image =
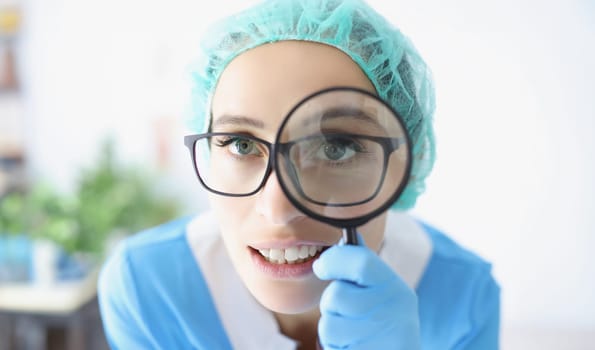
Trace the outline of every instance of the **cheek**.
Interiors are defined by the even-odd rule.
[[[214,194],[209,194],[209,199],[210,205],[218,220],[224,232],[229,232],[229,230],[238,227],[246,222],[252,213],[254,207],[253,198],[251,197],[231,197]]]
[[[245,250],[245,243],[240,239],[247,236],[245,233],[250,231],[247,227],[254,206],[250,197],[232,197],[210,194],[209,197],[210,206],[217,218],[220,228],[221,236],[230,258],[237,270],[246,264],[243,263],[248,257]]]
[[[209,194],[209,199],[210,205],[218,221],[222,237],[232,260],[236,260],[243,256],[242,251],[245,247],[245,243],[240,238],[246,237],[250,231],[250,224],[252,221],[255,206],[253,197],[230,197],[213,194]]]

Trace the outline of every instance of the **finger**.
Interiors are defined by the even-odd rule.
[[[322,313],[318,325],[318,332],[320,341],[324,347],[336,348],[349,347],[355,344],[367,342],[371,338],[378,336],[379,332],[392,327],[391,317],[394,312],[386,310],[378,310],[377,314],[369,318],[361,319],[352,319],[329,313]]]
[[[421,345],[418,337],[410,335],[419,333],[419,327],[413,326],[411,327],[405,327],[402,329],[394,327],[390,328],[377,329],[372,335],[360,340],[360,341],[349,344],[347,347],[343,347],[343,349],[356,350],[381,349],[408,350],[417,349],[421,349]]]
[[[415,335],[419,334],[419,319],[415,317],[402,317],[405,315],[392,308],[379,309],[377,313],[370,318],[360,319],[350,319],[333,314],[322,313],[318,326],[318,331],[320,343],[326,348],[337,349],[341,348],[356,349],[386,349],[388,344],[392,347],[404,350],[419,349],[417,340],[420,339]]]
[[[393,288],[389,288],[385,286],[364,287],[345,281],[339,280],[335,280],[325,289],[321,297],[320,304],[321,312],[325,312],[337,314],[351,318],[360,318],[374,312],[379,308],[383,308],[394,298],[399,298],[399,292]]]
[[[346,348],[351,344],[365,341],[365,337],[369,336],[367,331],[363,330],[358,321],[346,319],[340,316],[332,314],[321,314],[318,324],[318,332],[319,340],[324,349],[339,349]]]
[[[397,278],[394,272],[381,260],[379,256],[368,248],[364,246],[345,245],[343,246],[333,246],[326,250],[321,255],[313,264],[313,270],[317,277],[323,280],[344,280],[353,282],[361,286],[372,286],[387,283],[387,279],[389,280]]]

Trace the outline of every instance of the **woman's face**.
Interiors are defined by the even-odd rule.
[[[312,263],[324,248],[334,244],[341,238],[341,230],[309,218],[296,209],[285,197],[274,171],[259,192],[249,197],[232,197],[210,194],[210,203],[220,222],[223,239],[235,268],[246,286],[257,300],[268,309],[278,313],[295,314],[311,310],[317,306],[322,292],[328,283],[317,279],[311,270]],[[307,95],[322,89],[335,86],[351,86],[375,92],[374,87],[356,63],[339,50],[326,45],[299,41],[284,41],[260,46],[240,55],[229,64],[221,75],[212,100],[212,132],[234,132],[252,135],[272,143],[283,119],[292,107]],[[386,218],[385,213],[358,229],[371,249],[378,250],[382,240]],[[238,181],[245,181],[241,178],[250,174],[237,174]]]

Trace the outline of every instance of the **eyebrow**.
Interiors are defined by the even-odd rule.
[[[328,121],[333,119],[349,117],[357,120],[367,122],[372,126],[382,131],[386,131],[378,122],[378,121],[362,110],[357,108],[347,107],[336,107],[325,110],[321,115],[314,115],[309,117],[304,120],[302,125],[306,127],[312,124],[312,123]]]
[[[237,125],[249,126],[261,129],[264,129],[264,124],[262,121],[244,116],[238,115],[223,115],[215,120],[214,121],[212,127],[223,125],[234,125],[239,126]]]

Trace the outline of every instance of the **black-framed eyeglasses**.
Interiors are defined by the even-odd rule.
[[[184,143],[189,150],[196,175],[204,188],[216,194],[235,197],[251,196],[263,188],[274,167],[275,158],[283,163],[278,165],[291,181],[293,186],[301,197],[314,204],[332,206],[350,206],[364,203],[375,197],[383,185],[390,155],[407,141],[401,137],[389,137],[329,131],[305,136],[286,142],[272,143],[248,134],[219,132],[190,135],[184,137]],[[345,192],[346,187],[352,189],[351,194],[336,196],[337,192]],[[367,184],[355,189],[354,184]],[[278,153],[277,158],[271,155]]]
[[[235,132],[215,132],[185,136],[185,143],[189,150],[197,177],[207,190],[221,195],[239,197],[252,195],[261,190],[273,171],[286,198],[300,211],[311,218],[343,229],[343,236],[347,244],[358,244],[356,229],[389,208],[399,197],[407,185],[412,167],[412,148],[405,122],[390,105],[371,92],[360,88],[339,86],[323,89],[306,96],[290,109],[282,121],[272,143],[246,133],[240,129]]]

